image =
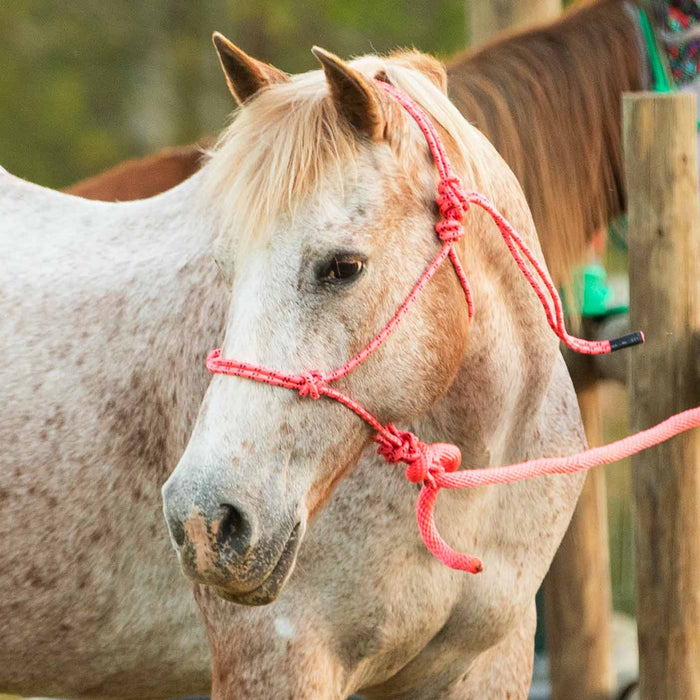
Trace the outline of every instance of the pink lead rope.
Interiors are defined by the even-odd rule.
[[[329,373],[314,370],[300,374],[289,374],[221,357],[221,348],[209,353],[206,364],[211,372],[238,376],[298,391],[300,396],[315,399],[326,396],[345,405],[376,430],[377,452],[393,465],[402,462],[407,465],[405,473],[410,482],[422,483],[416,511],[419,530],[426,547],[443,563],[452,568],[477,573],[483,568],[480,560],[472,555],[456,552],[442,538],[435,527],[434,506],[440,488],[459,489],[500,484],[552,474],[571,474],[622,459],[700,425],[700,407],[676,415],[654,427],[608,445],[587,450],[571,456],[536,459],[509,466],[457,471],[461,461],[461,452],[456,445],[445,443],[426,444],[410,431],[401,431],[391,424],[385,426],[361,404],[331,386],[332,382],[348,374],[378,349],[396,327],[445,259],[449,257],[463,290],[470,320],[474,311],[471,292],[465,272],[455,250],[455,244],[464,234],[462,221],[471,204],[484,209],[493,219],[517,265],[541,302],[549,325],[563,343],[576,352],[587,354],[603,354],[644,342],[643,333],[635,332],[614,340],[588,341],[569,335],[565,327],[561,300],[547,272],[512,226],[485,197],[475,192],[465,192],[448,159],[444,147],[434,126],[423,110],[407,95],[388,83],[377,80],[379,85],[402,105],[418,124],[426,139],[440,176],[437,200],[441,217],[435,228],[442,245],[438,253],[389,322],[364,349],[339,368]]]

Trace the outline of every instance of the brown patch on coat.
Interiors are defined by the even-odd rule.
[[[168,444],[168,438],[171,433],[171,412],[161,397],[162,390],[159,378],[140,373],[136,368],[131,376],[125,378],[125,385],[106,398],[102,407],[101,415],[108,420],[111,437],[120,453],[131,461],[142,463],[150,474],[165,475],[169,466],[176,458],[174,450]],[[133,488],[132,495],[135,501],[141,500],[143,495],[139,488]]]
[[[323,507],[332,494],[336,486],[357,463],[361,453],[366,444],[359,441],[355,451],[345,456],[344,460],[338,463],[337,455],[335,451],[325,456],[323,460],[323,465],[332,465],[328,468],[322,470],[322,476],[313,483],[309,489],[307,496],[307,507],[309,520],[313,519]]]

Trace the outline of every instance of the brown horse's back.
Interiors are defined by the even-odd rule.
[[[200,168],[203,155],[203,144],[194,144],[189,146],[174,147],[162,149],[151,155],[141,158],[130,159],[99,174],[81,181],[66,189],[67,193],[90,199],[106,201],[125,201],[148,198],[174,187],[192,175]]]

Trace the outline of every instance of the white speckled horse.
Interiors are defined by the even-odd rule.
[[[410,117],[371,81],[378,74],[419,102],[438,126],[462,180],[494,201],[541,256],[530,214],[514,176],[484,138],[464,121],[445,95],[445,73],[436,61],[418,53],[363,58],[349,64],[318,50],[323,70],[291,78],[218,39],[217,46],[230,89],[243,106],[202,171],[170,193],[129,205],[84,202],[0,174],[1,232],[4,252],[0,283],[3,406],[0,426],[1,574],[0,689],[17,692],[89,697],[149,697],[207,692],[210,679],[204,637],[186,580],[178,571],[153,506],[170,469],[180,459],[163,492],[166,517],[186,575],[193,579],[211,650],[212,695],[216,698],[341,698],[358,691],[369,697],[451,698],[526,697],[530,678],[535,617],[534,596],[571,516],[581,479],[560,477],[440,496],[437,516],[440,529],[453,546],[480,555],[487,567],[478,576],[449,570],[425,550],[414,524],[415,486],[376,455],[368,427],[336,402],[302,400],[292,392],[233,377],[207,377],[205,354],[223,338],[223,354],[289,371],[336,367],[361,348],[395,311],[436,251],[434,198],[437,177],[423,137]],[[577,405],[555,336],[489,218],[472,210],[457,249],[473,289],[477,312],[470,323],[454,270],[443,266],[389,341],[338,385],[383,419],[416,430],[424,440],[459,444],[465,468],[576,451],[584,444]],[[214,253],[223,275],[213,274]]]

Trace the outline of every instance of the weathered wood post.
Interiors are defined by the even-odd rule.
[[[560,13],[562,5],[561,0],[471,0],[469,7],[471,35],[471,45],[474,49],[499,33],[509,29],[519,29],[555,18]]]
[[[615,687],[615,676],[612,662],[611,639],[611,622],[612,600],[609,559],[607,506],[605,472],[600,468],[589,472],[570,525],[545,581],[545,611],[547,642],[550,661],[550,675],[553,700],[608,700]],[[602,445],[602,427],[597,385],[592,385],[579,392],[578,397],[589,445]]]
[[[647,344],[632,351],[630,375],[631,426],[634,431],[646,428],[678,411],[700,404],[700,384],[697,379],[700,356],[700,217],[698,202],[697,123],[695,97],[689,94],[658,94],[642,93],[623,96],[624,144],[628,197],[631,311],[632,327],[645,330]],[[640,655],[640,696],[645,700],[674,699],[699,700],[700,693],[700,436],[697,429],[632,458],[638,592],[638,632]]]

